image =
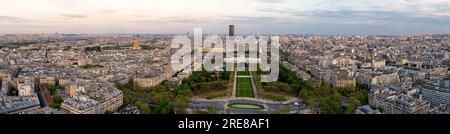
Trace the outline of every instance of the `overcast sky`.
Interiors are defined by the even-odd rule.
[[[0,0],[0,33],[98,33],[181,33],[192,32],[194,27],[202,27],[204,32],[213,33],[227,33],[227,24],[236,24],[236,33],[247,34],[251,33],[280,34],[414,34],[450,33],[450,0]]]

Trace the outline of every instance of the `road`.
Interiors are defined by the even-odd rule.
[[[236,103],[257,104],[264,106],[265,108],[261,110],[252,110],[234,109],[230,109],[230,113],[233,114],[264,114],[277,111],[287,106],[290,106],[291,110],[290,114],[291,113],[295,113],[301,109],[303,109],[307,107],[296,106],[295,107],[294,102],[285,103],[279,102],[273,102],[265,100],[253,99],[247,98],[249,99],[239,98],[233,98],[231,99],[219,99],[213,100],[199,99],[193,100],[188,103],[187,108],[191,108],[196,109],[194,108],[206,109],[210,105],[214,105],[218,107],[218,108],[222,110],[226,110],[228,104]]]

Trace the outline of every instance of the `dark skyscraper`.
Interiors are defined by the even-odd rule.
[[[229,36],[235,36],[235,26],[233,25],[229,25]]]

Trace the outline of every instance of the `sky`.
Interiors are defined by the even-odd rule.
[[[0,0],[0,34],[33,33],[90,33],[105,34],[128,33],[150,34],[165,33],[180,33],[193,32],[193,28],[203,28],[203,33],[227,33],[229,23],[236,25],[236,34],[251,34],[255,33],[266,34],[382,34],[386,35],[399,34],[435,34],[450,33],[450,0]]]

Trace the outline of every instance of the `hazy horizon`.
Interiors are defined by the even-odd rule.
[[[449,33],[436,33],[416,34],[318,34],[298,33],[287,33],[281,34],[283,33],[277,34],[262,33],[246,34],[236,34],[236,36],[240,36],[257,35],[255,34],[264,35],[308,35],[329,36],[416,36],[437,35],[450,35],[450,31]],[[61,33],[58,32],[54,33],[0,33],[0,36],[7,35],[36,35],[40,34],[47,35],[57,35],[55,34],[64,35],[72,35],[70,34],[79,35],[185,35],[188,33]],[[203,35],[220,35],[218,36],[224,35],[228,36],[228,33],[222,32],[224,33],[203,33]],[[191,34],[192,36],[192,32],[188,32]]]

